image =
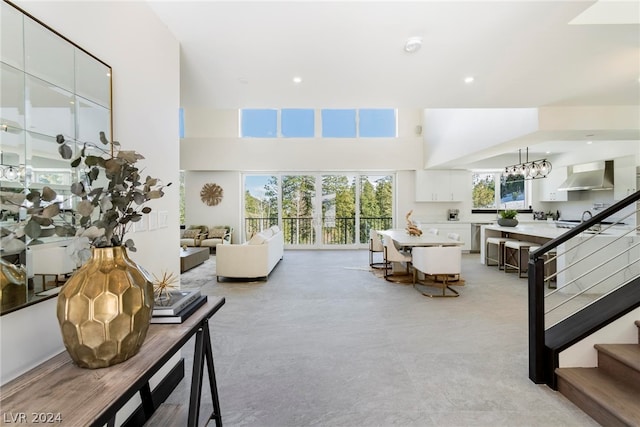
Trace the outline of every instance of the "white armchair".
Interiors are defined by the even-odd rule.
[[[449,277],[461,274],[461,259],[462,251],[459,246],[441,246],[439,247],[414,247],[412,253],[412,262],[414,269],[414,285],[423,295],[431,297],[456,297],[460,294],[449,286]],[[439,287],[443,290],[441,294],[434,294],[421,290],[418,285],[430,287]],[[425,281],[420,281],[418,277],[421,271],[424,275]],[[452,293],[445,293],[448,289]],[[426,278],[432,278],[428,282]]]

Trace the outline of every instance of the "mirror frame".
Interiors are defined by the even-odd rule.
[[[36,143],[46,147],[48,140],[53,144],[51,152],[58,156],[57,146],[55,142],[55,134],[64,132],[51,133],[51,131],[43,133],[36,127],[30,129],[32,123],[27,116],[29,98],[28,93],[29,81],[37,81],[57,96],[61,94],[63,99],[73,99],[73,106],[65,108],[71,111],[69,115],[73,119],[68,123],[73,129],[72,139],[79,141],[79,136],[89,128],[92,134],[95,122],[108,123],[108,129],[99,129],[107,132],[107,139],[112,141],[113,129],[113,102],[112,67],[80,46],[8,0],[3,0],[2,7],[10,7],[20,14],[21,31],[23,39],[21,48],[14,52],[22,55],[22,63],[20,67],[5,61],[5,57],[1,57],[0,64],[3,69],[14,72],[25,80],[22,89],[24,103],[16,109],[22,108],[22,123],[6,120],[3,113],[0,133],[16,133],[17,151],[24,156],[16,167],[22,174],[17,181],[10,181],[0,176],[0,189],[4,191],[9,188],[27,193],[29,189],[42,185],[32,181],[34,173],[33,168],[34,147]],[[47,81],[43,80],[43,74],[31,74],[27,62],[37,63],[37,59],[46,64],[59,57],[47,58],[47,51],[43,52],[43,58],[27,58],[27,48],[24,39],[27,35],[28,26],[33,24],[43,31],[44,41],[59,45],[72,51],[72,62],[70,66],[73,71],[73,87],[62,87],[50,82],[56,80],[55,76]],[[33,274],[26,268],[25,282],[26,302],[0,310],[0,316],[58,296],[56,292],[45,296],[36,296]],[[99,87],[91,98],[86,95],[95,88],[86,79],[91,76],[83,73],[82,62],[97,73],[92,77],[107,81],[106,87]],[[1,257],[13,255],[25,266],[29,264],[27,250],[31,246],[30,241],[22,251],[12,254],[0,254]],[[75,176],[76,171],[71,167],[68,161],[64,161],[71,177]],[[63,183],[57,188],[62,188],[70,194],[69,186]],[[84,123],[82,121],[85,111],[91,111]],[[5,85],[11,83],[0,75],[0,79]],[[55,162],[51,156],[52,164],[63,159],[57,156]],[[59,108],[58,104],[51,107],[47,104],[47,108]],[[32,33],[33,39],[37,40],[37,33]],[[0,138],[0,151],[4,138]],[[43,276],[43,289],[47,279]],[[81,104],[89,109],[81,110]],[[93,116],[100,116],[98,120],[92,119]],[[0,203],[0,209],[4,210],[4,206]],[[19,213],[17,219],[24,218]],[[83,90],[83,83],[88,90]],[[108,76],[102,75],[105,70]],[[0,105],[4,109],[7,105]],[[66,175],[66,170],[61,172]]]

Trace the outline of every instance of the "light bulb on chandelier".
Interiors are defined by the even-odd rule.
[[[542,159],[529,162],[528,157],[528,146],[526,149],[526,159],[524,163],[522,162],[521,155],[521,149],[519,149],[519,163],[505,167],[504,174],[507,175],[513,175],[515,174],[523,176],[525,180],[546,178],[552,169],[551,163],[546,159]]]

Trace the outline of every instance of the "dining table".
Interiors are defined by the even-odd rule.
[[[377,232],[381,235],[390,237],[395,243],[397,247],[403,247],[408,248],[420,246],[460,246],[464,245],[464,242],[450,238],[446,236],[424,232],[420,235],[411,235],[404,229],[389,229],[387,230],[380,230]]]

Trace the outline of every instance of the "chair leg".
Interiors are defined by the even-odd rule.
[[[434,275],[434,282],[437,282],[439,277],[441,277],[442,283],[441,288],[443,293],[438,294],[426,292],[418,288],[418,285],[425,286],[430,286],[430,284],[422,283],[414,279],[414,288],[423,295],[431,298],[454,297],[458,297],[459,293],[448,285],[448,275]],[[447,294],[446,292],[447,288],[452,294]]]

